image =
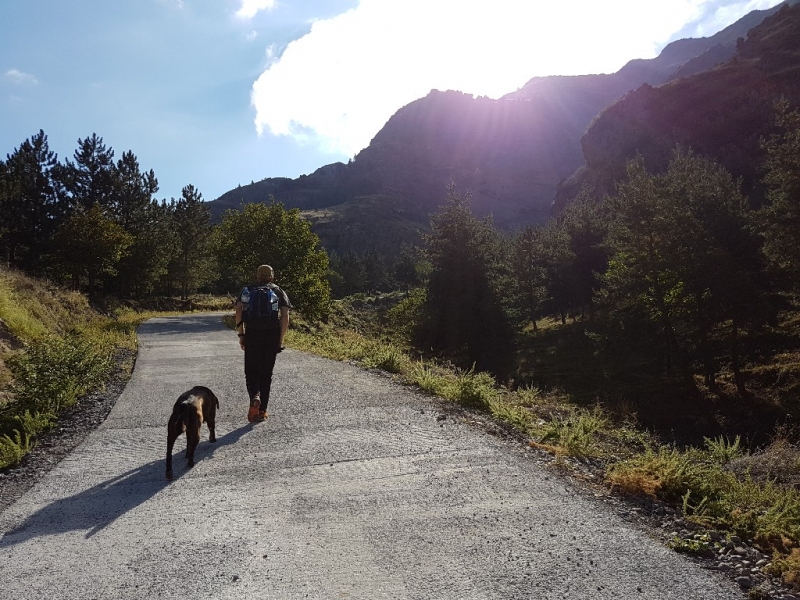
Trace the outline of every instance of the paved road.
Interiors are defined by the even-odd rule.
[[[241,353],[235,338],[218,316],[194,315],[150,320],[139,329],[140,352],[132,378],[104,424],[23,497],[0,515],[0,588],[4,599],[230,598],[503,599],[742,599],[735,585],[702,570],[627,526],[609,509],[540,467],[530,451],[497,439],[468,424],[439,420],[436,402],[348,365],[289,350],[279,356],[268,422],[247,424]],[[209,386],[220,397],[216,444],[209,444],[204,427],[195,468],[187,471],[180,453],[185,447],[185,436],[176,447],[175,481],[164,478],[166,423],[175,397],[195,384]]]

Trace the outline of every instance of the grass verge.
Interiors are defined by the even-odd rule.
[[[76,404],[81,397],[103,388],[115,365],[116,358],[125,350],[134,351],[136,347],[136,329],[139,324],[152,316],[184,312],[188,310],[214,310],[230,306],[230,299],[199,296],[191,300],[157,299],[133,308],[112,300],[99,302],[104,312],[100,313],[91,306],[86,297],[76,292],[61,290],[46,281],[34,279],[14,271],[2,271],[0,275],[0,468],[18,465],[35,445],[37,437],[52,428],[62,413]],[[132,369],[132,363],[122,367]]]

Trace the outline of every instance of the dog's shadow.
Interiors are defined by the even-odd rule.
[[[57,500],[39,510],[17,525],[6,531],[0,539],[0,547],[9,547],[35,538],[74,531],[89,530],[84,536],[88,539],[131,510],[144,503],[172,483],[165,478],[165,462],[163,458],[143,465],[107,480],[73,496]],[[196,467],[220,448],[233,444],[252,429],[252,425],[246,425],[217,438],[216,444],[202,441],[196,452]],[[191,472],[188,468],[177,468],[175,472],[175,480]],[[174,455],[177,462],[184,452]]]

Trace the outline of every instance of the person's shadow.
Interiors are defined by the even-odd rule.
[[[9,547],[35,538],[78,530],[89,530],[84,537],[89,538],[128,512],[146,501],[172,483],[165,478],[165,462],[163,458],[143,465],[107,480],[73,496],[58,500],[44,507],[4,533],[0,539],[0,547]],[[245,425],[217,439],[216,443],[201,442],[195,453],[196,464],[212,456],[217,449],[234,443],[252,429],[252,425]],[[178,467],[175,471],[175,480],[191,472],[191,470]],[[183,453],[173,455],[180,464]]]

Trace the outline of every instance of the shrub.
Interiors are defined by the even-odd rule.
[[[0,468],[18,465],[27,453],[29,453],[33,446],[30,437],[26,434],[16,430],[13,433],[14,437],[7,435],[0,436]]]
[[[704,438],[705,447],[709,453],[712,461],[721,465],[726,465],[735,459],[740,457],[744,454],[744,450],[741,445],[741,437],[737,435],[732,443],[729,439],[721,436],[715,439]]]
[[[685,503],[687,498],[695,498],[702,499],[708,497],[715,490],[711,482],[723,476],[723,472],[718,466],[710,470],[708,455],[701,450],[690,449],[684,452],[672,447],[661,446],[656,451],[651,448],[630,460],[622,461],[610,467],[608,475],[610,481],[624,491],[630,493],[643,493],[661,498],[674,504]]]
[[[411,382],[417,385],[425,392],[435,395],[444,395],[449,386],[445,378],[438,374],[421,360],[412,364],[409,376]]]
[[[496,399],[497,393],[495,387],[496,383],[493,377],[489,374],[485,372],[475,372],[474,367],[466,371],[459,371],[456,376],[456,400],[464,406],[472,408],[488,409],[492,400]]]
[[[414,333],[414,329],[417,323],[421,322],[421,317],[425,302],[426,294],[424,288],[418,288],[411,291],[408,296],[386,311],[385,318],[389,331],[405,340],[410,340]]]
[[[74,336],[63,338],[56,336],[49,336],[32,342],[25,351],[10,358],[9,364],[15,379],[12,388],[19,406],[32,412],[56,414],[73,405],[80,396],[101,386],[110,372],[112,364],[112,349],[106,345]]]
[[[384,346],[379,348],[373,356],[368,356],[363,359],[364,364],[371,368],[378,368],[396,374],[404,372],[408,368],[409,360],[403,352],[392,346]]]
[[[566,416],[557,415],[550,421],[543,425],[540,439],[542,443],[559,447],[567,454],[571,456],[584,458],[596,455],[595,442],[596,434],[608,427],[608,420],[599,408],[592,411],[582,409],[576,410]]]

